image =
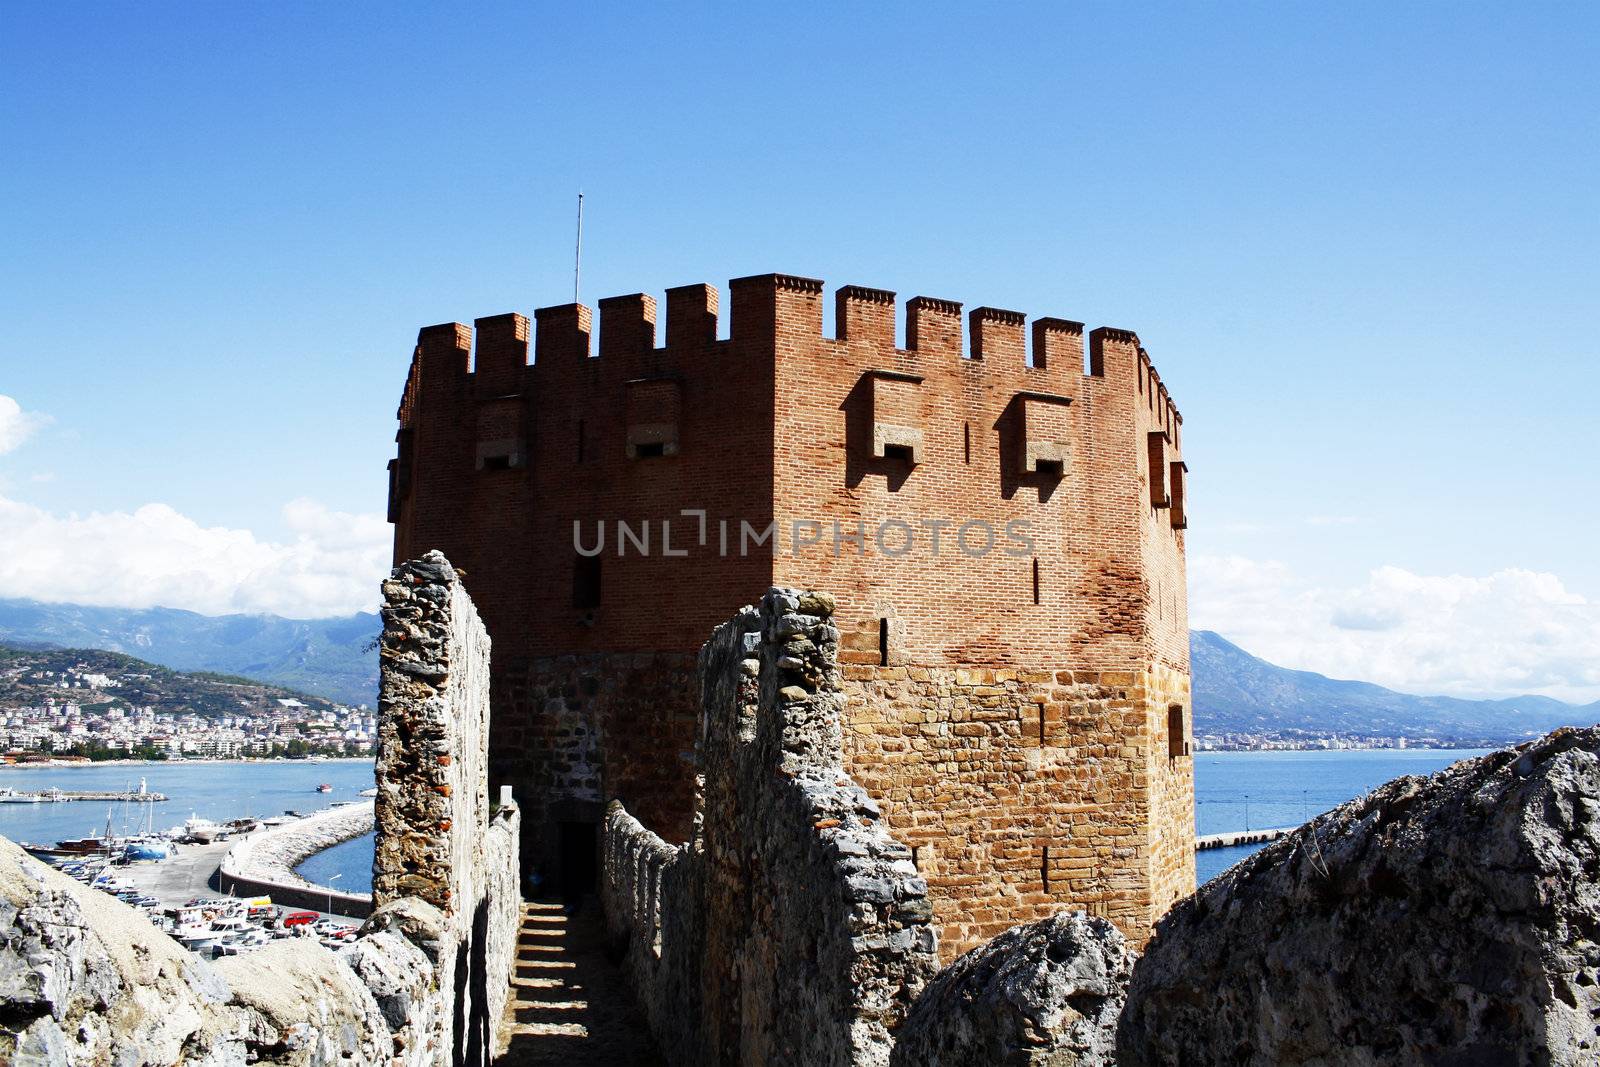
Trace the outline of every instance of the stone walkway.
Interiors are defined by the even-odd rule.
[[[603,920],[597,902],[592,901],[575,917],[568,917],[558,903],[525,903],[511,998],[504,1023],[505,1048],[497,1050],[496,1067],[587,1067],[594,1064],[609,1067],[660,1067],[662,1062],[655,1050],[644,1020],[622,973],[606,958]]]

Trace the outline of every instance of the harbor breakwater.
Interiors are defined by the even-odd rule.
[[[372,831],[375,824],[374,801],[366,800],[314,813],[292,823],[255,832],[236,842],[225,855],[216,876],[216,889],[235,896],[271,895],[275,903],[363,918],[370,914],[372,906],[371,894],[338,891],[312,882],[295,873],[295,867],[314,854]]]
[[[1293,833],[1296,827],[1277,827],[1251,830],[1235,831],[1198,836],[1195,845],[1196,851],[1201,851],[1270,842]]]

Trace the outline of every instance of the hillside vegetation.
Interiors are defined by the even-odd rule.
[[[164,714],[205,716],[282,714],[287,710],[280,700],[299,701],[308,711],[330,711],[334,703],[324,698],[238,676],[209,672],[180,672],[119,653],[100,650],[20,648],[0,645],[0,711],[41,705],[75,703],[87,710],[103,711],[119,707],[151,707]]]

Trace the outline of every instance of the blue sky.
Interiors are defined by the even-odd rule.
[[[938,5],[684,6],[650,13],[617,6],[156,5],[9,5],[0,17],[0,314],[0,532],[13,543],[0,594],[310,615],[359,607],[384,561],[381,516],[395,405],[417,326],[570,300],[573,194],[586,192],[584,299],[776,270],[1137,329],[1185,415],[1185,451],[1192,469],[1191,616],[1273,659],[1416,690],[1600,697],[1600,570],[1591,434],[1596,373],[1600,14],[1594,6],[1264,5]]]

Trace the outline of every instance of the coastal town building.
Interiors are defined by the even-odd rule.
[[[166,758],[214,759],[284,755],[294,743],[294,750],[330,755],[367,756],[373,752],[376,735],[376,717],[370,710],[341,708],[308,716],[288,709],[265,714],[216,717],[166,713],[150,707],[114,708],[87,713],[77,704],[44,704],[0,709],[0,751],[15,759],[41,758],[89,750],[109,755],[161,754]]]
[[[85,650],[10,650],[0,660],[0,751],[13,761],[66,756],[216,759],[291,755],[368,756],[375,750],[377,723],[376,712],[367,706],[351,707],[318,698],[280,695],[287,691],[224,676],[188,676],[138,661]],[[80,661],[81,656],[119,664],[94,668]]]

